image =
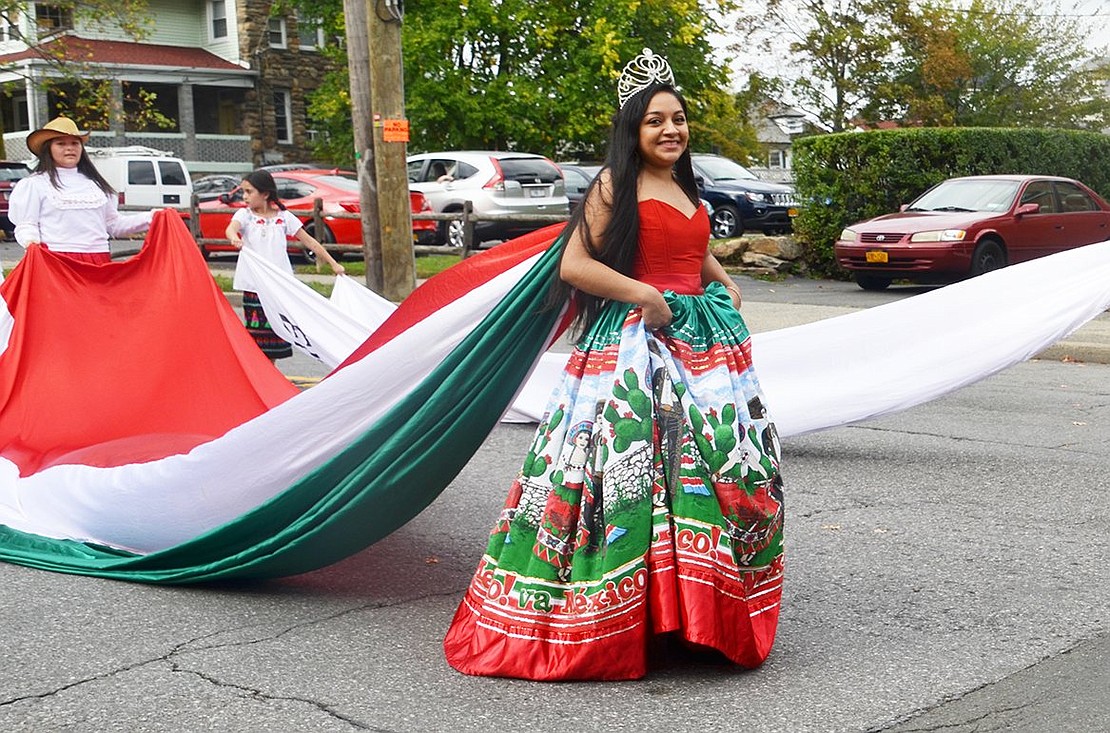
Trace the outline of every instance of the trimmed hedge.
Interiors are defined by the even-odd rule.
[[[794,141],[794,171],[799,198],[805,203],[794,223],[795,236],[805,247],[804,262],[812,274],[845,277],[845,273],[836,263],[832,244],[845,225],[894,211],[940,181],[953,177],[990,174],[1027,174],[1063,176],[1079,180],[1110,201],[1110,136],[1097,133],[1059,130],[992,128],[914,128],[856,133],[842,133],[802,138]]]

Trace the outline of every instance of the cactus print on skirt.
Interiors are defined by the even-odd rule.
[[[639,308],[612,302],[570,356],[561,387],[554,394],[444,643],[448,662],[464,673],[546,680],[639,678],[647,672],[649,642],[654,635],[673,632],[690,645],[715,649],[745,668],[759,666],[770,651],[776,630],[783,575],[783,498],[777,437],[752,367],[748,330],[723,286],[712,282],[704,295],[665,295],[675,317],[669,327],[648,334],[643,327]]]

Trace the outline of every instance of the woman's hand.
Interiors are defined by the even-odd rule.
[[[330,264],[333,274],[338,275],[345,274],[345,270],[344,266],[337,261],[332,258]]]
[[[729,293],[735,308],[739,311],[742,304],[742,297],[739,288],[734,285],[725,285],[726,289]]]
[[[653,287],[648,286],[650,293],[641,303],[642,317],[645,328],[653,331],[664,327],[670,324],[673,318],[673,314],[669,306],[661,293]]]

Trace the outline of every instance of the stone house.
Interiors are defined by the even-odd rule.
[[[272,0],[149,0],[150,31],[137,43],[115,23],[76,17],[71,5],[30,2],[14,23],[0,27],[0,113],[7,158],[21,160],[31,157],[25,146],[26,135],[71,105],[54,65],[26,41],[80,70],[84,77],[107,80],[111,104],[102,128],[93,127],[89,146],[104,147],[139,145],[172,152],[185,160],[194,174],[218,172],[241,173],[263,164],[311,160],[310,141],[314,134],[307,121],[308,93],[318,88],[330,67],[320,48],[336,39],[325,39],[319,23],[295,13],[271,16]],[[139,98],[153,99],[153,108],[174,123],[168,129],[141,119],[135,112]]]

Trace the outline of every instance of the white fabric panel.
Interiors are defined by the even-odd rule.
[[[332,369],[341,363],[376,330],[395,309],[396,305],[346,276],[337,277],[331,298],[327,299],[297,279],[259,257],[248,254],[243,263],[248,267],[269,322],[276,332],[303,352],[318,359]],[[503,418],[504,422],[525,423],[539,421],[554,386],[560,378],[567,358],[566,354],[544,353],[533,375],[525,384]]]
[[[331,368],[337,366],[359,345],[366,339],[372,330],[354,317],[330,306],[327,298],[247,248],[240,249],[238,269],[247,274],[254,285],[267,318],[274,332],[304,353],[318,359]]]
[[[1083,247],[1009,267],[896,302],[805,325],[753,335],[753,361],[780,436],[793,436],[846,424],[905,409],[951,392],[1034,356],[1110,308],[1110,241]]]
[[[394,303],[360,284],[347,275],[341,275],[336,278],[333,290],[329,300],[331,305],[340,312],[345,314],[372,331],[376,330],[393,312],[397,308]]]

